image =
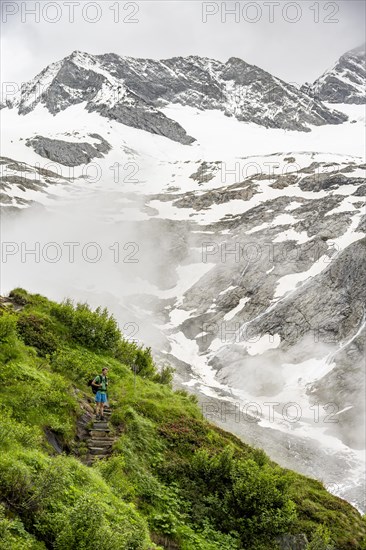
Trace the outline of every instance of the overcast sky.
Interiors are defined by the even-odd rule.
[[[100,2],[76,1],[10,2],[2,0],[1,77],[3,82],[22,82],[32,78],[48,64],[66,56],[76,49],[95,54],[110,52],[131,56],[161,58],[190,55],[201,55],[225,61],[232,55],[259,66],[286,81],[300,84],[315,79],[334,63],[341,54],[365,42],[365,4],[363,0],[337,2],[305,0],[294,2],[281,1],[267,2],[202,2],[191,0],[157,2],[153,0],[138,2]],[[227,12],[235,7],[236,15]],[[74,22],[69,21],[74,10]],[[36,8],[37,15],[28,11]]]

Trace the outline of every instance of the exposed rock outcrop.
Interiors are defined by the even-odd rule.
[[[48,138],[41,136],[37,136],[27,139],[26,145],[34,150],[38,154],[43,157],[66,166],[73,167],[88,163],[95,158],[101,158],[110,151],[111,147],[106,140],[97,134],[90,134],[90,138],[97,140],[93,143],[85,142],[72,142]]]

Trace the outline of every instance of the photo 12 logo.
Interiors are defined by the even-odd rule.
[[[38,242],[21,242],[3,241],[1,244],[1,263],[5,264],[15,260],[24,264],[29,262],[36,263],[47,262],[45,263],[54,264],[63,261],[72,264],[76,262],[81,261],[91,264],[95,264],[99,262],[103,259],[111,259],[113,263],[134,264],[139,263],[138,254],[140,248],[137,242],[133,242],[121,243],[117,242],[107,245],[96,242],[88,242],[84,243],[78,242],[48,242],[44,243]]]
[[[262,22],[274,23],[279,21],[283,21],[290,24],[299,23],[306,15],[314,23],[330,23],[332,24],[340,22],[337,16],[340,10],[339,2],[311,2],[309,1],[301,2],[215,2],[202,2],[201,14],[203,23],[215,22],[219,21],[222,23],[250,23],[250,24]]]
[[[283,266],[287,264],[291,265],[306,261],[323,264],[326,266],[331,263],[333,255],[339,251],[340,248],[335,241],[329,239],[326,245],[313,241],[305,248],[298,245],[293,241],[283,243],[270,241],[261,242],[253,241],[225,241],[221,242],[209,241],[204,241],[201,246],[201,259],[204,264],[211,262],[226,264],[243,263],[243,269],[239,278],[238,283],[242,279],[249,267],[254,264],[260,265],[261,262],[269,263],[272,266]]]
[[[19,21],[22,23],[47,23],[54,24],[62,21],[66,21],[70,23],[78,23],[83,22],[93,24],[99,23],[103,18],[114,23],[130,23],[134,24],[139,23],[140,4],[136,2],[118,2],[120,1],[111,2],[105,1],[101,2],[69,1],[59,2],[53,1],[49,2],[11,1],[1,2],[1,20],[4,24],[10,21]]]
[[[140,170],[139,164],[134,161],[129,161],[122,163],[117,161],[109,166],[103,166],[97,162],[93,161],[87,163],[80,166],[66,166],[54,161],[49,161],[42,163],[37,162],[31,167],[24,164],[19,164],[17,171],[17,179],[24,184],[29,180],[39,185],[44,184],[44,177],[59,179],[57,178],[62,178],[66,180],[70,180],[79,179],[90,184],[97,183],[103,179],[112,180],[116,184],[122,183],[135,185],[141,183],[140,179],[137,177]],[[0,178],[4,179],[9,178],[11,179],[14,174],[13,165],[10,163],[0,165]]]
[[[238,402],[232,403],[228,402],[204,401],[201,405],[202,415],[207,419],[213,419],[223,423],[230,421],[237,423],[245,422],[252,423],[257,423],[264,420],[270,423],[275,423],[276,421],[284,421],[291,424],[295,424],[304,420],[311,421],[316,424],[339,424],[339,419],[337,415],[339,411],[339,407],[335,402],[330,402],[323,405],[319,403],[309,404],[306,409],[298,403],[294,401],[284,403],[269,401],[259,403],[252,401],[245,403]]]

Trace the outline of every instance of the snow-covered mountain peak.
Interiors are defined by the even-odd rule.
[[[65,59],[71,59],[76,60],[80,59],[81,60],[88,58],[89,59],[95,59],[95,57],[93,55],[83,51],[79,50],[75,50]]]
[[[334,103],[362,104],[366,103],[366,62],[365,43],[349,51],[342,55],[332,68],[328,70],[310,86],[306,86],[306,91],[310,93],[319,100]]]
[[[290,130],[309,131],[312,125],[339,124],[348,119],[345,114],[330,109],[319,101],[309,98],[306,94],[267,72],[236,57],[231,57],[224,63],[210,58],[197,56],[177,57],[161,60],[124,57],[114,54],[93,55],[76,50],[64,59],[49,66],[31,81],[23,86],[18,98],[13,104],[21,114],[29,114],[40,102],[53,115],[78,103],[85,103],[87,111],[96,111],[108,118],[188,144],[193,141],[176,122],[167,120],[159,109],[172,103],[204,110],[211,109],[220,110],[242,122],[250,122],[269,128],[279,128]],[[147,122],[143,119],[147,111],[155,119]]]

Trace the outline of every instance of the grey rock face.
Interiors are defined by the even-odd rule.
[[[349,229],[352,217],[362,205],[354,203],[354,208],[347,211],[331,212],[339,207],[345,196],[336,192],[340,186],[355,185],[361,188],[364,184],[364,179],[340,174],[317,174],[315,165],[312,170],[302,170],[291,175],[276,177],[270,186],[282,191],[282,196],[259,204],[238,215],[224,218],[206,227],[200,236],[196,225],[193,246],[199,250],[206,241],[212,241],[218,252],[208,259],[216,265],[185,293],[182,308],[195,313],[181,327],[189,332],[189,338],[194,338],[201,332],[202,316],[211,321],[222,321],[222,316],[234,309],[243,297],[251,298],[237,318],[243,323],[259,316],[262,322],[252,322],[259,333],[270,332],[272,321],[280,331],[284,341],[292,345],[309,330],[309,326],[298,311],[299,319],[294,318],[295,305],[308,299],[313,311],[304,312],[306,318],[311,319],[316,313],[312,304],[317,303],[318,284],[324,284],[325,289],[320,298],[328,301],[326,309],[316,308],[320,315],[333,316],[338,306],[334,305],[334,311],[328,311],[334,298],[329,295],[328,279],[334,271],[325,270],[337,253],[337,247],[332,245],[333,240],[339,238]],[[218,204],[228,203],[234,199],[241,199],[245,208],[246,202],[257,198],[260,176],[253,176],[241,183],[207,191],[192,192],[170,196],[175,207],[192,209],[202,212]],[[287,275],[306,272],[317,262],[322,262],[322,274],[310,281],[315,290],[313,295],[307,290],[298,290],[293,294],[294,300],[280,301],[268,316],[263,314],[270,305],[279,278]],[[336,288],[332,289],[332,296],[342,301],[342,290],[346,285],[349,276],[355,284],[353,298],[355,304],[364,295],[359,286],[364,263],[357,267],[343,255],[335,260],[349,269],[340,279]],[[296,208],[291,208],[289,221],[284,221],[278,225],[272,223],[290,206],[294,199],[286,195],[287,186],[295,186],[309,193],[323,190],[328,194],[324,198],[310,198],[296,197]],[[258,251],[253,260],[222,254],[225,249],[233,251],[238,244],[242,250]],[[289,228],[308,237],[306,242],[296,242],[295,238],[283,238],[276,244],[277,239]],[[347,333],[347,327],[341,324],[337,338],[343,338]],[[291,322],[283,322],[289,316],[294,320],[292,333],[287,327]],[[350,256],[356,249],[359,258],[363,257],[355,243],[350,249]],[[359,320],[347,316],[353,330]],[[320,318],[310,329],[325,325]],[[297,324],[302,325],[304,332],[297,332]],[[194,328],[194,317],[201,319]],[[289,304],[293,304],[294,310],[290,315]],[[270,322],[264,326],[264,320],[271,318]],[[205,339],[207,347],[210,342],[209,337]]]
[[[366,239],[362,239],[349,246],[338,256],[329,265],[311,284],[305,285],[295,292],[291,300],[286,300],[259,320],[252,323],[253,330],[261,334],[266,333],[280,333],[283,341],[288,345],[292,345],[299,341],[307,332],[311,332],[323,342],[334,343],[350,338],[363,319],[363,308],[359,306],[366,302],[366,288],[363,282],[363,276],[366,271]]]
[[[107,118],[135,128],[144,130],[151,133],[163,136],[183,144],[188,145],[195,141],[191,136],[188,136],[184,129],[176,122],[170,119],[156,109],[151,109],[144,103],[140,101],[136,105],[134,109],[122,104],[117,104],[112,107],[90,104],[87,109],[91,112],[96,111]]]
[[[353,193],[353,196],[365,197],[366,195],[366,184],[359,186],[357,190]]]
[[[339,437],[349,446],[356,449],[363,449],[365,445],[365,383],[366,377],[365,354],[366,332],[363,318],[360,323],[361,327],[359,333],[348,341],[332,358],[336,365],[331,372],[315,383],[308,389],[313,402],[336,403],[339,408],[337,422],[329,423],[329,432]]]
[[[235,184],[222,189],[208,191],[198,196],[193,193],[187,193],[182,197],[173,202],[174,206],[182,208],[187,207],[193,208],[195,210],[200,211],[208,208],[215,204],[219,204],[226,203],[234,199],[245,200],[245,201],[251,199],[256,193],[256,186],[251,183],[249,184]]]
[[[366,234],[366,214],[364,214],[361,218],[359,223],[356,229],[356,231],[362,232]]]
[[[95,158],[103,158],[104,154],[108,153],[111,148],[107,141],[97,134],[90,134],[91,137],[97,140],[93,145],[87,142],[77,143],[46,138],[42,136],[36,136],[27,140],[26,145],[32,148],[37,154],[54,162],[73,167],[88,163]]]
[[[148,59],[122,57],[112,54],[94,56],[76,51],[65,59],[48,67],[33,80],[23,86],[18,104],[19,114],[27,114],[40,102],[54,115],[72,105],[85,102],[88,111],[97,111],[102,115],[127,125],[170,138],[183,144],[189,144],[194,141],[178,123],[165,116],[159,109],[171,103],[203,109],[219,109],[229,116],[235,116],[239,121],[252,122],[270,128],[281,128],[289,130],[310,131],[309,125],[339,124],[347,120],[347,116],[342,113],[328,109],[319,101],[261,69],[236,58],[231,58],[225,63],[197,56],[179,57],[159,61]]]
[[[158,61],[142,59],[121,58],[115,55],[107,55],[97,57],[104,67],[125,80],[127,86],[146,100],[160,106],[169,103],[177,103],[203,109],[219,109],[229,116],[233,116],[242,121],[253,122],[266,127],[308,131],[307,124],[340,124],[348,118],[341,113],[329,110],[318,101],[310,100],[307,95],[263,70],[240,59],[230,58],[225,64],[212,59],[190,56],[185,58],[179,57]]]
[[[50,66],[46,68],[32,81],[23,86],[21,98],[18,110],[19,114],[25,115],[32,111],[38,103],[43,103],[47,108],[54,115],[72,105],[78,104],[82,101],[88,101],[93,98],[102,85],[105,80],[103,76],[90,70],[84,68],[74,63],[72,57],[66,58],[62,63],[54,64],[58,66],[55,75],[49,86],[44,87],[43,82],[44,78],[48,78]]]
[[[302,179],[299,186],[303,191],[317,191],[335,189],[342,185],[361,185],[365,180],[361,178],[350,178],[342,174],[338,173],[339,174],[315,174]]]
[[[316,98],[321,101],[332,103],[361,104],[366,103],[366,61],[365,44],[344,54],[338,61],[333,68],[327,71],[311,85],[306,85],[302,87],[303,91]]]
[[[190,175],[190,178],[198,182],[199,185],[201,185],[208,182],[212,179],[219,168],[219,162],[213,163],[209,163],[205,161],[200,164],[200,165],[196,172]]]
[[[292,85],[286,83],[257,67],[249,65],[239,58],[230,58],[222,71],[222,78],[227,81],[236,83],[234,87],[240,90],[238,103],[235,110],[235,115],[239,120],[256,122],[270,128],[282,128],[290,130],[308,130],[307,125],[338,124],[348,119],[345,115],[328,109],[317,100],[309,101],[309,97]]]

